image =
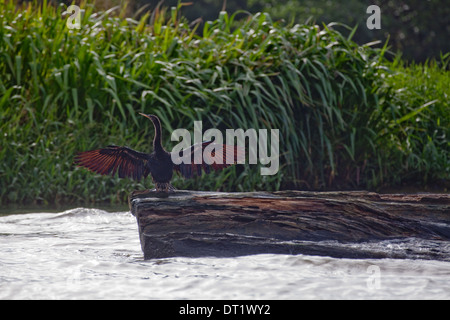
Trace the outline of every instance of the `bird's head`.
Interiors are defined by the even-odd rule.
[[[149,119],[153,122],[155,123],[155,121],[158,122],[159,118],[155,115],[150,114],[138,113],[141,115]]]
[[[161,145],[161,124],[159,119],[156,115],[140,113],[139,114],[151,120],[154,126],[155,130],[155,134],[153,143],[154,147],[154,149],[163,149]]]
[[[161,126],[161,123],[159,119],[156,115],[140,113],[139,114],[151,120],[154,125],[156,130],[160,130]]]

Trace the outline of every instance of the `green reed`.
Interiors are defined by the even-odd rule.
[[[150,151],[153,128],[147,119],[139,116],[137,112],[154,113],[160,117],[164,128],[164,142],[169,150],[175,144],[169,140],[172,130],[178,128],[193,130],[193,121],[202,120],[204,130],[213,127],[224,130],[230,128],[280,129],[280,172],[274,176],[260,176],[258,166],[236,166],[223,172],[186,181],[176,177],[173,183],[178,189],[189,188],[202,190],[247,191],[254,190],[356,188],[374,189],[411,180],[421,184],[432,183],[437,176],[448,186],[449,170],[448,119],[448,72],[436,65],[406,67],[398,60],[392,65],[384,59],[385,47],[379,49],[355,44],[351,39],[334,29],[336,25],[283,25],[272,21],[267,14],[257,14],[238,21],[235,14],[221,12],[216,20],[193,26],[181,16],[182,2],[176,8],[161,8],[143,15],[137,20],[125,16],[122,8],[112,8],[105,12],[96,12],[91,4],[81,3],[83,12],[80,30],[66,28],[65,6],[39,5],[36,1],[18,9],[12,0],[0,0],[0,169],[0,198],[2,203],[15,202],[55,203],[66,202],[123,202],[130,190],[151,187],[151,181],[134,182],[130,180],[98,176],[72,165],[75,152],[113,144],[126,145],[141,151]],[[428,70],[429,78],[422,76],[423,67]]]

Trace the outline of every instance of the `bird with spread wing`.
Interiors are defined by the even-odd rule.
[[[154,115],[139,113],[143,116],[151,120],[154,126],[155,132],[153,143],[153,152],[149,154],[136,151],[128,147],[111,145],[104,148],[81,152],[76,155],[74,161],[76,165],[84,167],[93,172],[104,175],[110,175],[114,176],[117,172],[120,178],[128,177],[139,181],[140,179],[145,178],[150,174],[155,185],[156,191],[162,191],[166,192],[175,190],[170,182],[175,171],[185,178],[191,178],[196,175],[201,175],[202,171],[210,174],[211,168],[216,171],[221,170],[237,162],[242,156],[242,151],[239,147],[222,144],[216,144],[212,150],[211,154],[203,153],[206,147],[215,142],[209,141],[194,145],[184,150],[190,154],[190,163],[183,162],[179,164],[175,164],[172,159],[172,154],[166,151],[162,145],[162,140],[161,123],[158,117]],[[201,153],[203,156],[203,161],[194,161],[194,154],[197,154],[196,148],[201,148]],[[227,161],[227,159],[233,159],[233,161]],[[221,161],[213,161],[218,159]]]

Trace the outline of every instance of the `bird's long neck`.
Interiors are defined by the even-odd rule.
[[[161,126],[159,119],[155,118],[157,119],[152,120],[155,130],[155,134],[153,142],[153,149],[155,152],[159,152],[164,151],[164,149],[162,145],[162,141]]]

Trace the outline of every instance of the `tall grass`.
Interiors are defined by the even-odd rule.
[[[450,77],[448,69],[450,54],[441,57],[441,61],[429,61],[424,64],[418,64],[412,63],[408,65],[398,57],[390,66],[392,72],[385,77],[379,93],[383,100],[379,107],[380,119],[378,133],[381,153],[384,157],[384,169],[385,175],[389,175],[385,181],[391,184],[397,184],[423,186],[431,186],[435,189],[448,190],[449,186],[450,170]]]
[[[123,8],[116,7],[104,12],[94,12],[92,5],[81,3],[83,12],[80,31],[66,27],[65,6],[54,7],[34,2],[18,9],[12,0],[0,0],[0,161],[0,198],[2,202],[122,202],[130,190],[151,186],[151,181],[139,183],[124,179],[96,176],[72,165],[74,152],[112,144],[127,145],[141,151],[149,151],[154,129],[146,118],[137,116],[137,112],[154,113],[162,119],[166,149],[171,149],[170,134],[175,127],[193,130],[193,121],[202,120],[204,128],[280,129],[281,170],[276,176],[260,176],[258,166],[236,166],[221,173],[186,181],[176,178],[175,187],[205,190],[277,190],[283,188],[319,189],[340,188],[374,188],[411,178],[423,183],[437,176],[448,182],[448,100],[442,101],[448,93],[448,74],[436,67],[430,68],[432,75],[438,74],[443,87],[436,87],[435,92],[412,99],[418,92],[408,79],[413,78],[419,69],[405,67],[399,62],[393,66],[398,75],[391,74],[383,57],[386,48],[379,50],[357,45],[348,38],[328,26],[304,25],[284,26],[272,21],[267,14],[257,14],[236,22],[235,16],[222,11],[216,21],[207,21],[201,31],[198,25],[190,26],[180,13],[181,7],[158,9],[137,20],[125,17]],[[414,137],[410,136],[410,124],[418,113],[429,115],[414,123]],[[400,131],[411,141],[406,149]],[[433,149],[440,165],[427,155]]]

